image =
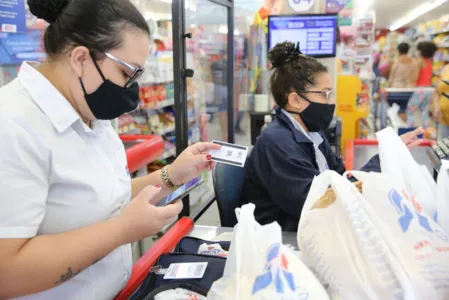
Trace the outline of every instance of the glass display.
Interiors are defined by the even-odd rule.
[[[218,4],[205,0],[191,0],[185,2],[185,30],[192,33],[192,39],[186,39],[186,67],[195,71],[193,78],[186,78],[188,99],[189,135],[189,144],[199,141],[210,141],[215,140],[228,141],[228,110],[227,105],[229,97],[227,87],[227,65],[228,61],[227,52],[228,25],[227,8]],[[209,200],[214,196],[214,192],[211,172],[205,172],[205,183],[190,193],[190,200],[193,213],[196,205]]]

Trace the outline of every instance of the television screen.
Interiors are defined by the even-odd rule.
[[[24,61],[42,61],[46,58],[42,39],[43,39],[44,30],[30,30],[25,33],[8,33],[0,32],[0,65],[20,65]]]
[[[314,57],[336,57],[337,19],[337,14],[323,14],[321,15],[287,15],[269,16],[268,25],[268,46],[270,50],[279,43],[290,41],[295,43],[299,42],[301,51],[306,55]]]

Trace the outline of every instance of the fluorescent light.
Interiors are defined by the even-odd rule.
[[[162,2],[171,4],[172,2],[172,0],[158,0]]]
[[[423,15],[441,5],[447,1],[448,0],[432,0],[425,2],[409,11],[406,15],[394,22],[390,27],[390,31],[394,31],[411,22],[417,18]]]

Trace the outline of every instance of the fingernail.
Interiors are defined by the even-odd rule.
[[[207,160],[211,160],[212,158],[212,157],[209,153],[206,157]]]
[[[160,188],[161,186],[162,185],[158,184],[154,186],[157,188]]]

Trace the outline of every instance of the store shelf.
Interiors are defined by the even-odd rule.
[[[164,135],[169,133],[173,133],[171,132],[175,131],[175,126],[173,126],[175,125],[171,126],[168,128],[163,128],[165,129],[161,132],[156,132],[156,131],[153,133],[160,135]]]
[[[150,87],[158,85],[165,85],[172,84],[175,82],[173,81],[163,81],[159,82],[155,81],[157,82],[140,83],[139,86],[142,87]]]
[[[154,106],[144,106],[143,110],[144,109],[149,110],[161,109],[166,107],[173,106],[174,104],[174,99],[170,99],[166,100],[160,101]]]
[[[123,126],[118,129],[118,132],[120,135],[125,134],[136,134],[140,133],[140,129],[136,128],[135,124],[133,123],[128,125]]]

